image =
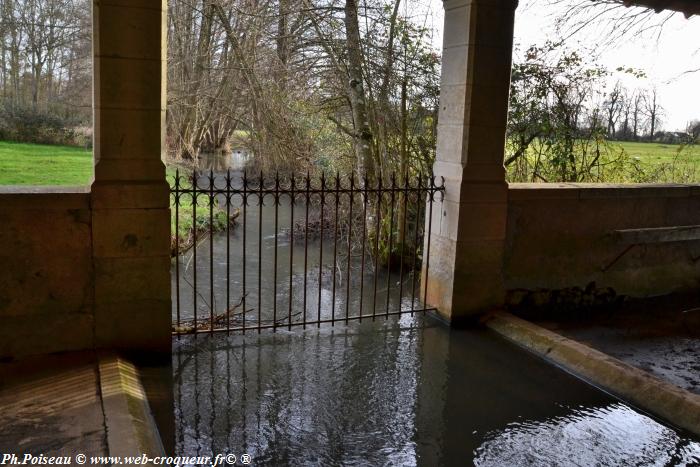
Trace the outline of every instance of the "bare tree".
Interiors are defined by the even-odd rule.
[[[634,96],[633,100],[632,109],[632,134],[635,141],[639,139],[640,133],[643,129],[643,105],[645,98],[645,92],[637,92]]]
[[[607,122],[607,133],[610,138],[615,138],[616,134],[616,126],[623,109],[624,95],[625,91],[619,80],[615,85],[613,89],[608,95],[604,103]]]
[[[657,88],[653,87],[650,91],[644,94],[642,105],[643,105],[643,110],[648,120],[649,130],[649,140],[653,141],[656,133],[661,123],[661,119],[663,115],[664,111],[663,107],[659,104]]]

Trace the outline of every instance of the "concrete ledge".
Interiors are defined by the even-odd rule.
[[[159,433],[151,412],[144,389],[141,383],[138,371],[134,365],[112,354],[100,354],[98,363],[101,395],[107,434],[108,451],[110,456],[139,456],[145,454],[149,457],[165,456]]]
[[[700,396],[689,392],[657,378],[639,369],[580,343],[569,339],[505,312],[495,312],[485,317],[483,321],[486,326],[518,345],[560,366],[648,412],[680,428],[700,437]]]

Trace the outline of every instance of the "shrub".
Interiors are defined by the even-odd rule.
[[[0,140],[14,141],[26,143],[60,145],[81,146],[86,147],[91,145],[91,137],[83,131],[76,130],[77,122],[68,117],[64,117],[28,107],[5,105],[0,108]]]

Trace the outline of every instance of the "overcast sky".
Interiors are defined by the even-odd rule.
[[[632,67],[643,70],[648,77],[644,79],[635,79],[627,75],[615,74],[609,78],[609,86],[613,86],[619,78],[629,89],[657,87],[661,104],[666,109],[662,127],[666,130],[683,130],[689,120],[700,119],[700,72],[683,74],[688,70],[700,68],[700,17],[684,18],[683,14],[675,14],[665,25],[660,36],[655,33],[633,38],[599,50],[598,63],[613,71],[619,66]],[[516,13],[515,40],[522,50],[533,44],[541,44],[550,39],[557,40],[554,24],[558,11],[545,0],[520,0],[520,5]],[[442,0],[407,0],[410,9],[415,4],[418,10],[429,10],[427,20],[435,29],[434,43],[439,49],[442,39]],[[573,48],[579,42],[585,49],[595,49],[603,32],[593,27],[577,35],[570,42]]]

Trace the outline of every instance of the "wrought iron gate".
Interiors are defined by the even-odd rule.
[[[379,176],[374,183],[351,176],[288,178],[259,176],[251,177],[245,172],[203,173],[195,171],[185,176],[178,170],[172,179],[171,194],[172,201],[173,311],[173,334],[183,334],[222,331],[229,332],[314,326],[427,311],[423,304],[427,295],[433,203],[444,196],[444,182],[436,183],[435,176],[390,177],[388,183]]]

